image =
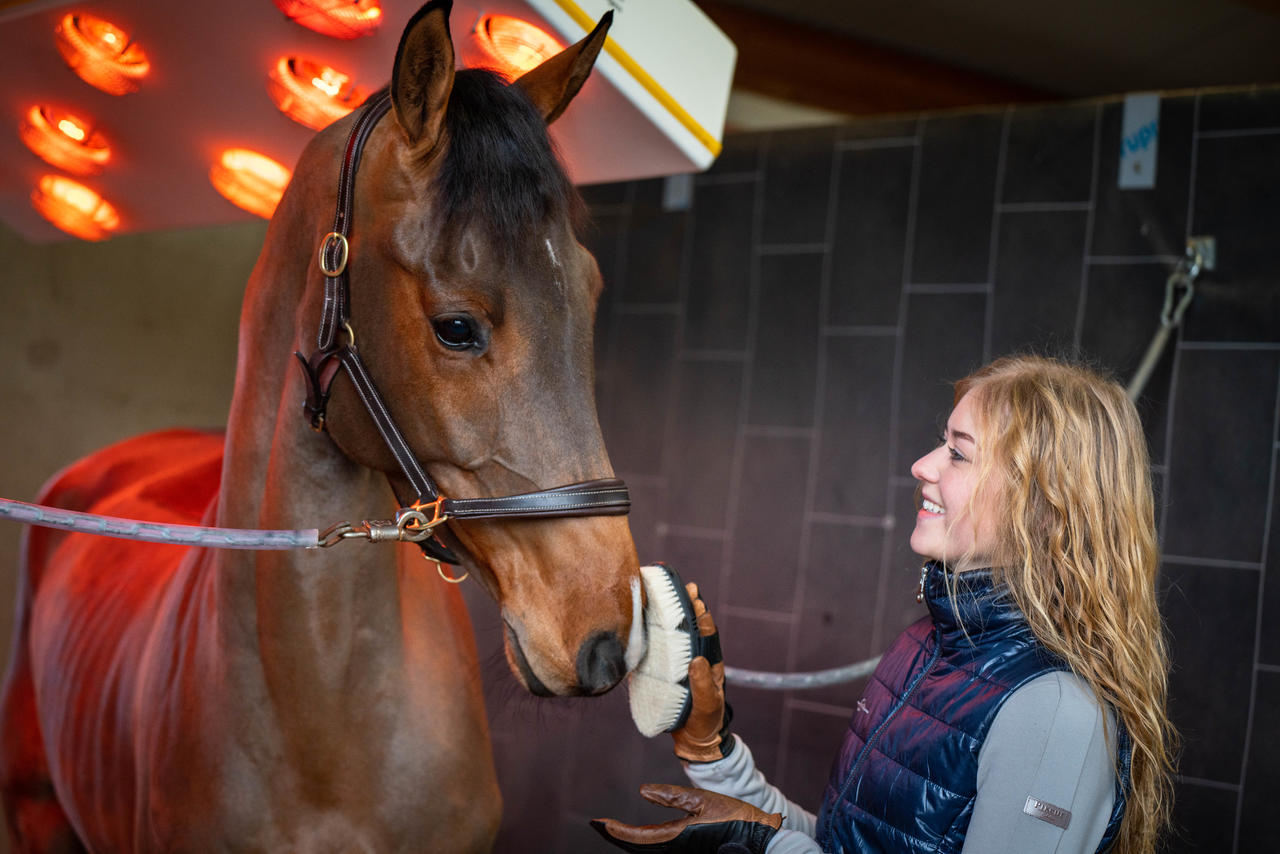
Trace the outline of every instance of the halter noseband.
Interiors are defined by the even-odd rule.
[[[359,354],[349,318],[348,235],[350,230],[355,178],[363,148],[374,126],[392,105],[388,89],[371,96],[355,121],[348,138],[340,170],[336,214],[333,229],[322,241],[318,261],[325,278],[325,294],[317,348],[308,359],[295,351],[309,386],[304,409],[314,430],[324,430],[325,412],[333,380],[344,367],[362,402],[417,497],[413,503],[401,509],[399,516],[412,515],[416,522],[409,527],[420,535],[412,538],[430,559],[458,565],[459,559],[431,533],[436,526],[449,519],[554,517],[627,514],[630,504],[628,489],[619,478],[597,479],[534,492],[499,497],[457,499],[444,497],[420,464],[390,414]],[[339,331],[346,340],[339,343]]]

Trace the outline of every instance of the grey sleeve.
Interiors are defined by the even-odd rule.
[[[1090,854],[1095,851],[1107,826],[1114,801],[1115,714],[1104,711],[1085,682],[1069,672],[1054,672],[1035,678],[1011,694],[1000,709],[980,751],[975,806],[963,849],[964,854]]]

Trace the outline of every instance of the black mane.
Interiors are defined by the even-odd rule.
[[[544,232],[543,224],[566,216],[576,232],[585,220],[585,206],[561,166],[551,142],[543,118],[519,86],[508,85],[499,74],[482,68],[457,71],[445,116],[446,148],[435,188],[450,228],[478,225],[499,245],[512,250],[529,238]]]

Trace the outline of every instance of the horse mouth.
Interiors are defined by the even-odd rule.
[[[516,632],[510,623],[503,621],[508,659],[517,671],[529,692],[539,697],[549,697],[554,696],[554,692],[545,685],[534,672],[525,655]]]

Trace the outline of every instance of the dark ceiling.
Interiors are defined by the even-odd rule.
[[[695,0],[740,46],[738,86],[777,97],[856,114],[1015,101],[1079,98],[1143,91],[1280,82],[1280,0],[1081,0],[1051,3],[1008,0],[897,0],[893,2],[856,2],[852,0]]]

